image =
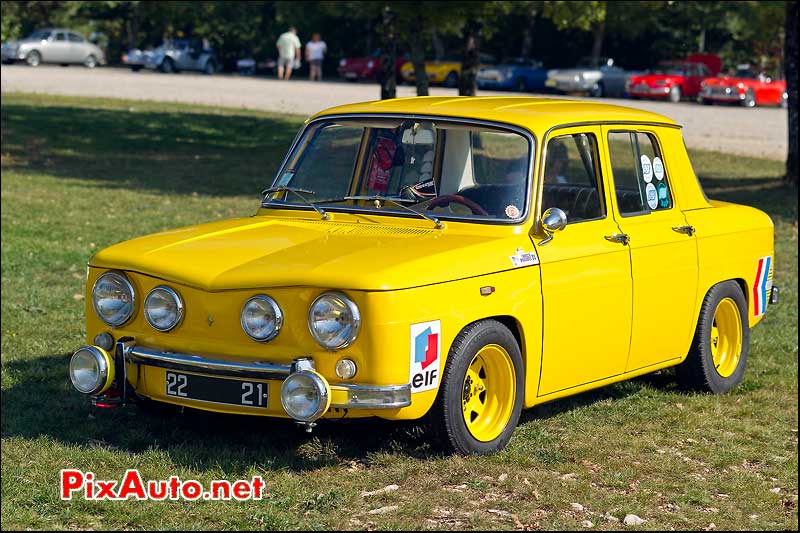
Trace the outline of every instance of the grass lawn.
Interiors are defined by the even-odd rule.
[[[412,424],[363,421],[321,425],[310,438],[288,423],[198,413],[147,416],[135,407],[97,412],[70,386],[66,373],[69,356],[84,340],[84,279],[87,260],[96,250],[122,240],[167,228],[254,213],[261,189],[270,182],[303,117],[169,104],[2,94],[2,529],[258,529],[289,528],[576,529],[587,519],[596,528],[626,529],[604,514],[620,519],[630,512],[646,520],[642,529],[771,529],[798,529],[797,190],[780,186],[783,163],[691,150],[692,161],[710,197],[754,205],[770,214],[776,226],[776,284],[783,289],[781,302],[752,333],[748,370],[743,383],[731,394],[717,397],[682,393],[668,371],[527,410],[508,448],[494,457],[443,457],[428,446],[425,433]],[[118,479],[127,468],[138,468],[145,479],[238,479],[260,474],[267,482],[268,496],[261,502],[61,502],[58,492],[58,471],[64,468],[91,470],[101,479]],[[359,494],[397,483],[400,490],[370,497]]]

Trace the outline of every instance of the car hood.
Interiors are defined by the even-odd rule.
[[[117,244],[98,252],[89,262],[94,267],[132,271],[210,291],[275,287],[304,286],[359,290],[393,290],[427,285],[492,273],[513,268],[510,258],[520,246],[527,252],[533,249],[527,234],[508,227],[455,223],[443,230],[432,229],[425,221],[363,215],[364,222],[325,221],[317,219],[258,216],[224,221],[166,231]]]

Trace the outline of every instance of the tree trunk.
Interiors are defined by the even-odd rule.
[[[434,57],[436,60],[440,60],[444,58],[445,52],[444,46],[438,33],[434,28],[431,32],[432,43],[434,50]]]
[[[787,185],[797,186],[798,182],[798,58],[798,36],[797,29],[798,7],[797,0],[786,3],[785,36],[784,48],[785,64],[785,75],[787,84],[788,102],[788,151],[785,181]]]
[[[459,81],[459,96],[475,96],[477,91],[477,76],[480,64],[480,58],[479,54],[480,50],[481,23],[473,19],[471,19],[466,22],[464,40],[464,50],[461,69],[461,73]]]
[[[593,43],[591,57],[592,65],[599,66],[599,60],[602,53],[605,33],[606,21],[605,11],[603,15],[598,22],[594,29]]]
[[[394,12],[388,6],[384,8],[382,15],[380,70],[378,74],[378,81],[381,86],[381,99],[396,98],[396,37],[394,24],[396,16]]]
[[[698,40],[698,51],[699,53],[703,53],[705,52],[706,30],[707,29],[703,28],[700,33]]]
[[[527,16],[527,24],[523,30],[521,50],[520,56],[526,61],[531,58],[533,49],[533,40],[536,18],[536,11],[534,10],[529,14]]]
[[[425,50],[423,38],[424,34],[422,30],[424,27],[424,21],[422,16],[419,12],[415,18],[415,24],[417,31],[411,32],[409,36],[410,52],[410,57],[414,68],[416,88],[418,96],[429,96],[429,87],[427,74],[425,68]]]

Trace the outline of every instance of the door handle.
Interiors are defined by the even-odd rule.
[[[628,245],[630,241],[629,235],[622,233],[614,233],[616,234],[608,235],[604,236],[605,239],[611,242],[619,243],[624,245]]]
[[[683,226],[678,226],[672,227],[673,231],[691,236],[695,233],[695,229],[693,226],[689,225],[685,225]]]

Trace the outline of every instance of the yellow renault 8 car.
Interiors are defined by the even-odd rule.
[[[254,216],[165,231],[112,246],[90,258],[87,285],[87,345],[74,352],[68,371],[75,388],[103,407],[128,402],[161,402],[217,412],[291,418],[310,428],[320,419],[375,417],[397,420],[428,418],[446,445],[458,453],[493,453],[508,444],[523,408],[673,366],[681,383],[695,389],[724,394],[742,380],[747,358],[749,333],[777,297],[773,276],[773,224],[757,209],[707,199],[695,177],[677,123],[660,115],[611,105],[524,97],[448,98],[424,97],[348,105],[323,111],[305,122]]]

